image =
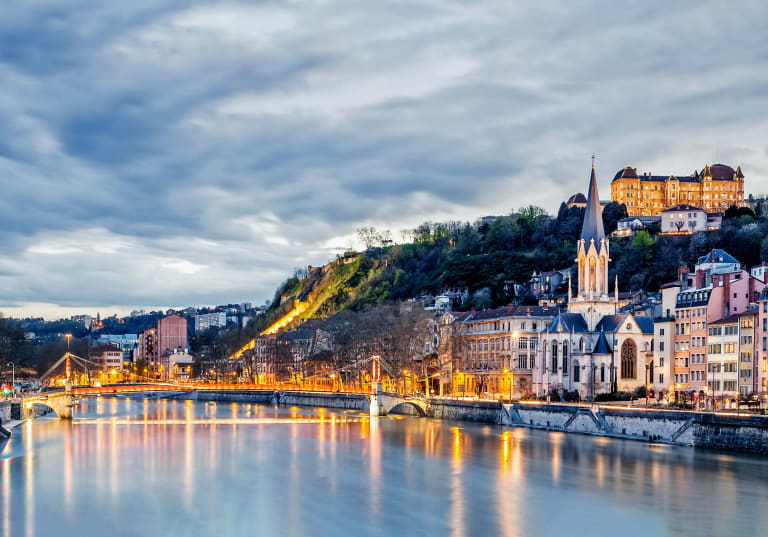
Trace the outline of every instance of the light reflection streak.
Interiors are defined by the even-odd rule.
[[[25,458],[25,503],[26,525],[26,534],[30,537],[36,537],[35,526],[35,500],[34,469],[35,459],[32,424],[32,420],[28,420],[23,442],[26,453]]]
[[[246,425],[250,424],[254,425],[273,424],[310,424],[329,423],[322,418],[236,418],[202,419],[198,418],[192,419],[166,419],[168,420],[156,419],[135,420],[127,419],[111,419],[99,420],[79,420],[73,421],[73,425],[101,425],[107,423],[121,425],[146,426],[153,425],[159,426],[168,425]],[[361,422],[364,418],[337,418],[330,421],[331,425],[348,422]]]
[[[451,462],[450,491],[451,489],[451,519],[452,537],[464,537],[466,533],[465,507],[463,493],[463,459],[461,455],[461,430],[457,427],[452,427],[453,437],[453,456]]]
[[[11,459],[2,459],[2,489],[3,511],[3,531],[2,535],[11,535],[11,504],[11,473],[10,469]]]

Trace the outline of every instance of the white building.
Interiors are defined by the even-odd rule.
[[[766,277],[768,274],[768,265],[765,261],[761,265],[755,266],[750,269],[750,275],[764,283],[766,283]]]
[[[728,317],[708,323],[707,345],[707,395],[714,398],[719,404],[719,408],[730,408],[736,406],[739,393],[738,374],[739,330],[739,314],[733,314]]]
[[[707,213],[702,209],[689,205],[678,205],[665,210],[661,214],[661,232],[675,234],[688,234],[707,230]]]
[[[668,320],[654,322],[654,342],[653,359],[650,369],[650,383],[654,392],[654,398],[658,401],[663,401],[668,400],[669,390],[669,385],[674,376],[674,342],[673,338],[674,332],[675,320],[671,318]]]
[[[213,327],[225,327],[227,322],[226,312],[212,312],[214,313],[197,314],[195,317],[195,333],[199,334]]]

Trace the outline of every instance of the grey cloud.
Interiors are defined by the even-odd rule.
[[[99,3],[84,1],[30,3],[19,0],[6,3],[0,26],[0,116],[0,229],[0,305],[46,302],[68,305],[190,304],[269,298],[275,285],[296,266],[323,263],[365,223],[400,229],[428,219],[469,219],[535,203],[553,210],[570,194],[586,187],[590,153],[596,152],[603,198],[614,171],[626,165],[662,172],[686,173],[716,159],[743,165],[749,190],[763,192],[768,168],[766,101],[768,46],[761,23],[767,11],[762,3],[645,2],[621,6],[600,0],[559,4],[494,1],[352,2],[343,0],[319,3],[134,1]]]

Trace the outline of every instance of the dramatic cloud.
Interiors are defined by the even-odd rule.
[[[768,40],[764,39],[765,3],[642,2],[620,8],[613,2],[414,1],[210,2],[139,0],[120,2],[9,0],[0,19],[0,179],[4,188],[0,201],[0,311],[50,314],[85,308],[106,313],[138,306],[175,306],[265,300],[294,267],[325,262],[350,243],[358,226],[374,225],[398,231],[426,220],[472,219],[534,203],[554,211],[562,199],[586,186],[591,153],[595,151],[602,197],[609,198],[609,182],[617,169],[630,164],[642,171],[683,174],[717,161],[743,166],[749,193],[768,193]]]

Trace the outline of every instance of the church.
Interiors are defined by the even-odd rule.
[[[649,384],[645,377],[653,366],[653,319],[619,313],[617,277],[611,293],[609,281],[610,245],[604,231],[601,207],[593,162],[581,235],[577,245],[576,269],[578,279],[575,297],[569,279],[569,294],[567,312],[559,313],[540,333],[538,366],[533,379],[537,396],[577,391],[581,400],[592,401],[597,394],[619,391],[633,392],[636,388]]]

